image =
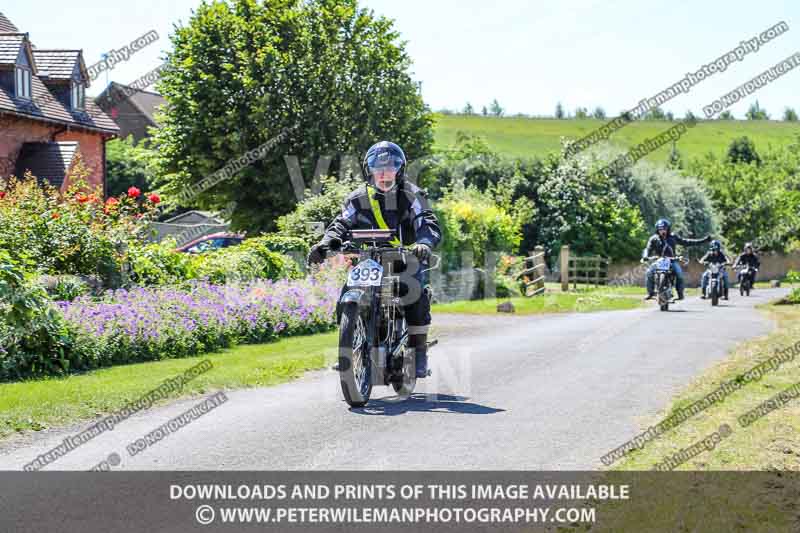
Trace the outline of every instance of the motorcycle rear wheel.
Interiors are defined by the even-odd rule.
[[[404,349],[402,382],[392,382],[392,386],[396,394],[403,398],[407,398],[413,394],[416,384],[416,357],[415,350],[406,346]]]
[[[367,342],[366,332],[367,322],[356,303],[348,303],[343,307],[339,326],[339,368],[341,389],[345,400],[351,407],[363,407],[369,400],[372,388],[372,363]]]

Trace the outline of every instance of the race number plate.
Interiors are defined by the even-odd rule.
[[[656,268],[659,270],[667,271],[671,269],[671,260],[667,258],[662,258],[658,260]]]
[[[362,261],[352,268],[348,276],[348,280],[347,285],[351,287],[362,286],[380,286],[383,273],[383,267],[378,263],[371,259]]]

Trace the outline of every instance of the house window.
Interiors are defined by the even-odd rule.
[[[16,67],[15,72],[15,84],[16,94],[18,98],[31,99],[31,71],[22,67]]]
[[[73,81],[71,89],[71,103],[73,109],[85,109],[85,98],[84,87],[82,83],[77,82]]]

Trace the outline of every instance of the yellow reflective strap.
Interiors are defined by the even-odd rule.
[[[368,195],[372,211],[373,214],[380,229],[390,229],[383,218],[377,198],[375,198],[373,189],[368,186]],[[401,246],[401,243],[397,237],[394,238],[388,242],[393,246]]]

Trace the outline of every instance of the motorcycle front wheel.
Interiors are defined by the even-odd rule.
[[[669,307],[669,298],[667,293],[667,289],[665,286],[667,281],[665,274],[659,274],[657,280],[658,296],[658,300],[659,306],[661,311],[668,311]]]
[[[711,289],[711,305],[713,306],[717,306],[719,302],[719,290],[718,286],[713,286]]]
[[[343,307],[339,327],[339,363],[340,383],[345,401],[352,407],[363,407],[369,400],[372,388],[372,367],[367,338],[367,322],[357,303],[348,303]]]

